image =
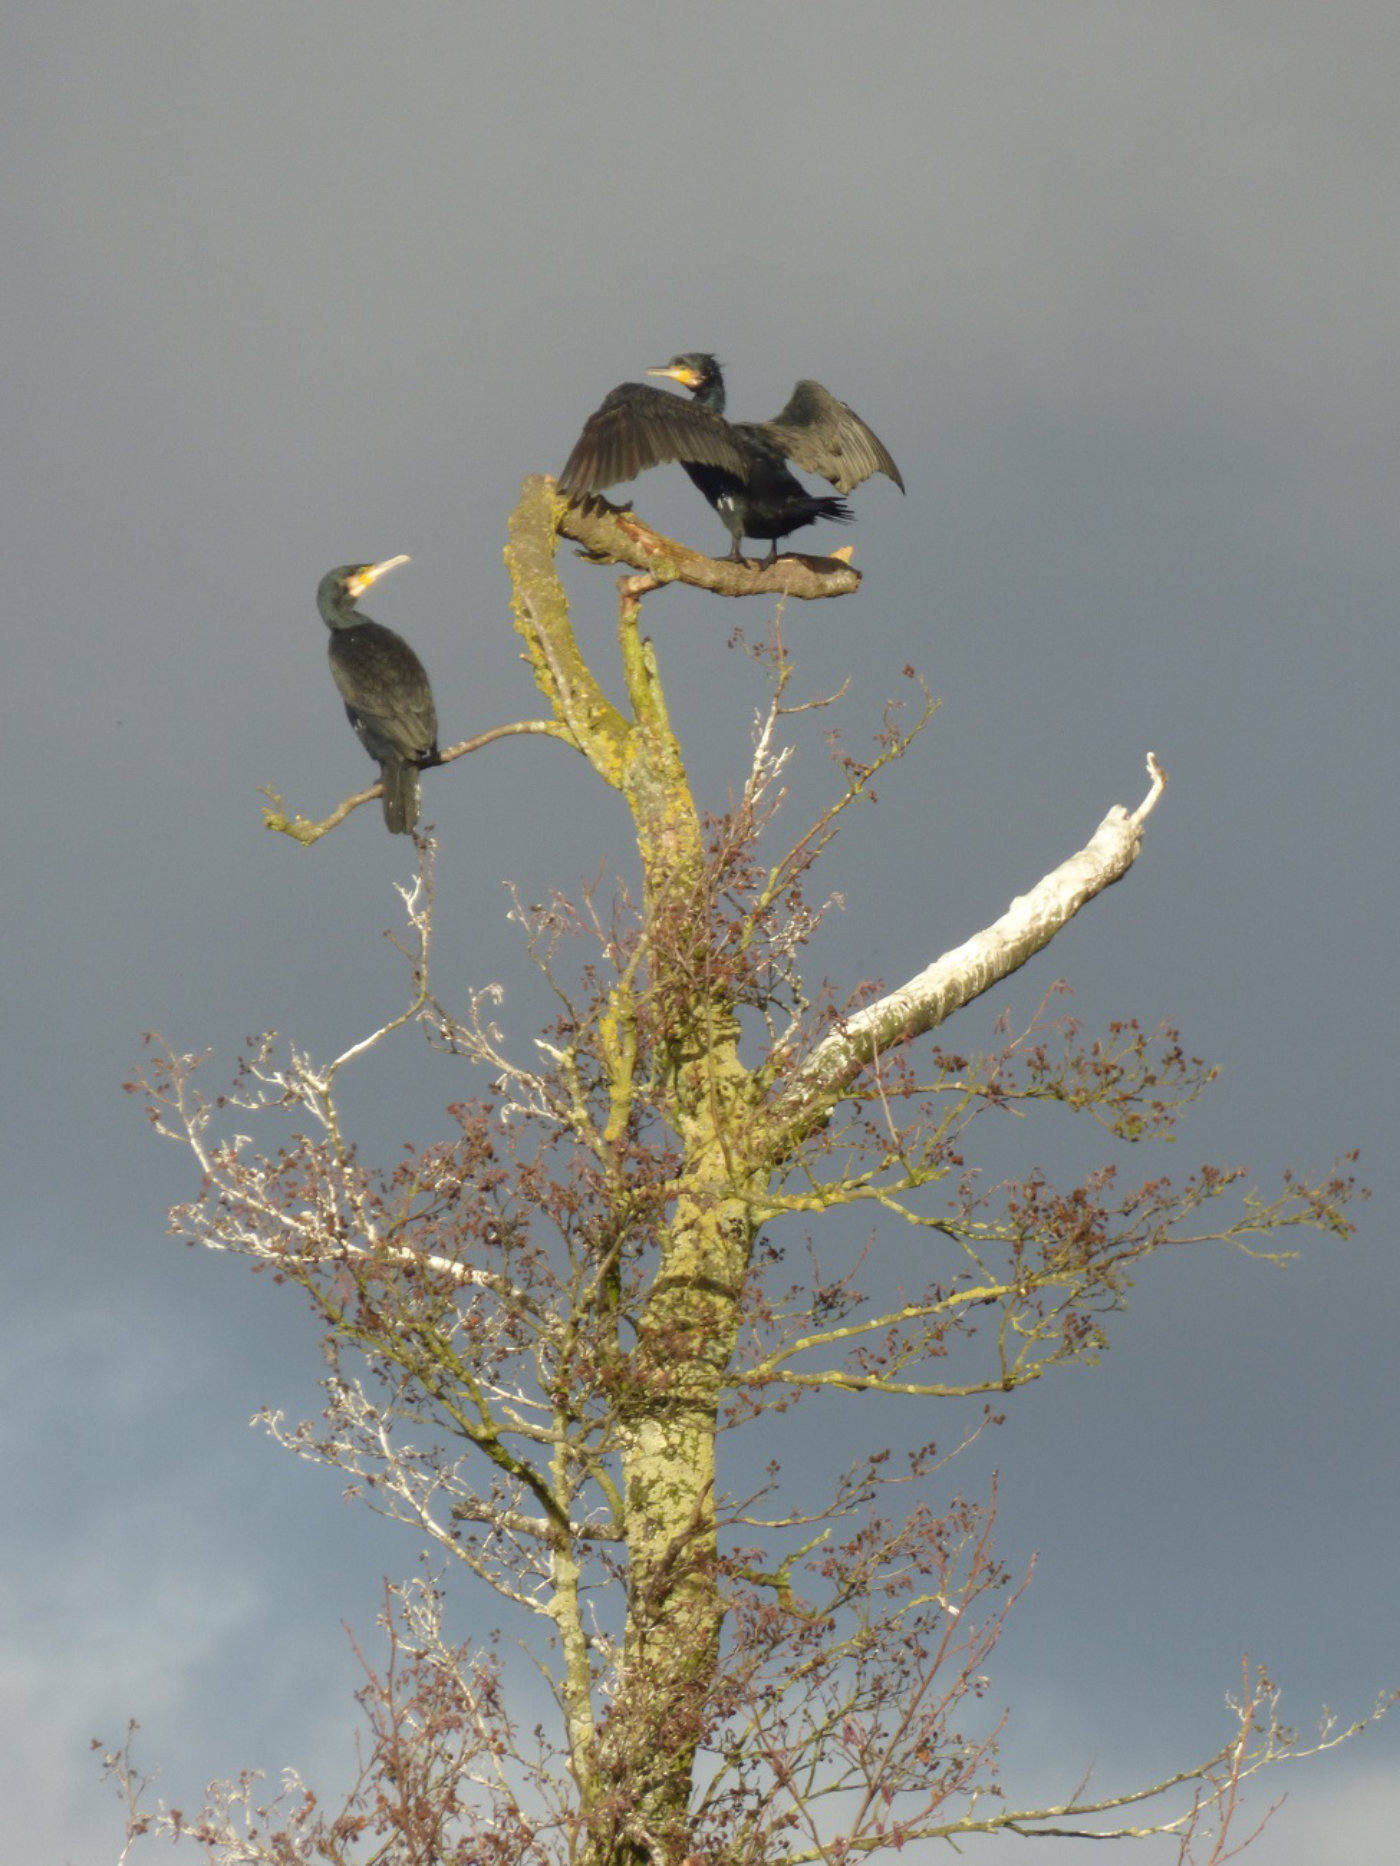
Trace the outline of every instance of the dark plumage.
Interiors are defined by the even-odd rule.
[[[822,477],[844,494],[878,470],[904,489],[900,472],[884,445],[862,419],[814,380],[799,380],[781,414],[767,423],[730,423],[724,418],[725,392],[719,365],[709,353],[685,353],[646,373],[674,380],[694,393],[690,402],[642,383],[626,383],[613,390],[588,419],[559,480],[560,490],[575,497],[597,492],[664,462],[678,461],[721,518],[731,535],[731,558],[740,561],[743,536],[769,540],[768,564],[777,556],[777,540],[820,518],[846,522],[852,515],[844,499],[811,495],[788,469],[787,460]]]
[[[435,706],[426,671],[413,650],[399,635],[358,613],[356,600],[384,573],[410,560],[403,555],[375,564],[342,566],[327,572],[318,589],[318,608],[331,633],[328,660],[349,720],[367,751],[380,765],[385,823],[392,833],[409,833],[416,827],[421,807],[420,769],[439,762]]]

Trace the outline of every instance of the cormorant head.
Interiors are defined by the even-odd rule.
[[[722,407],[724,391],[720,367],[714,356],[708,353],[683,353],[673,357],[666,366],[649,367],[645,373],[670,379],[692,391],[698,400],[713,402]]]
[[[405,554],[375,563],[344,565],[328,571],[319,584],[317,600],[319,612],[332,628],[352,618],[357,601],[364,592],[385,573],[411,560]]]

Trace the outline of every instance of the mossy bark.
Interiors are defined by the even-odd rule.
[[[653,1028],[661,1030],[659,1095],[683,1158],[630,1357],[622,1459],[628,1584],[621,1676],[601,1726],[578,1716],[572,1733],[591,1753],[575,1756],[575,1775],[588,1785],[593,1827],[587,1854],[601,1866],[684,1854],[695,1757],[718,1661],[723,1610],[716,1569],[715,1442],[724,1378],[737,1341],[740,1307],[753,1240],[756,1184],[736,1161],[758,1096],[738,1053],[738,1024],[722,981],[710,980],[704,952],[709,923],[703,832],[667,710],[652,646],[639,633],[639,590],[631,579],[620,580],[619,631],[627,710],[612,703],[579,652],[554,560],[561,507],[547,480],[531,479],[512,517],[507,558],[513,579],[515,616],[537,683],[579,748],[630,807],[644,876],[646,939]],[[615,1140],[626,1127],[636,1057],[631,997],[619,990],[611,1000],[604,1042],[613,1068],[612,1106],[605,1133]]]

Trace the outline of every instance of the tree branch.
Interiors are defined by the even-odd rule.
[[[653,578],[656,585],[679,581],[728,597],[776,594],[811,600],[855,593],[862,575],[846,561],[846,549],[829,557],[786,553],[770,566],[710,557],[668,538],[645,525],[630,508],[619,508],[593,494],[579,504],[560,502],[559,533],[584,546],[583,556],[601,563],[625,563]]]
[[[937,1028],[952,1014],[1005,979],[1047,945],[1087,902],[1124,876],[1140,851],[1143,825],[1164,790],[1166,778],[1154,754],[1147,755],[1151,787],[1135,811],[1114,805],[1085,847],[1054,869],[988,928],[942,956],[902,986],[845,1021],[822,1040],[791,1077],[778,1106],[802,1132],[818,1124],[860,1072],[883,1053]]]
[[[559,729],[575,743],[611,788],[622,788],[623,770],[631,742],[631,725],[609,699],[581,653],[571,624],[567,598],[556,571],[557,525],[562,506],[546,477],[534,474],[524,480],[520,497],[510,516],[505,559],[511,579],[515,629],[523,641],[537,686],[554,710]]]
[[[282,797],[267,786],[261,792],[268,800],[263,812],[264,827],[290,837],[307,847],[347,818],[354,809],[383,795],[383,783],[377,783],[347,798],[325,819],[316,822],[299,814],[290,817],[284,812]],[[440,754],[437,763],[445,765],[500,739],[528,734],[552,736],[567,744],[575,743],[567,731],[554,720],[531,719],[497,726],[448,748]]]

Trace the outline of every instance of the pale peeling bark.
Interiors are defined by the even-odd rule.
[[[1152,786],[1135,811],[1114,805],[1085,847],[1055,868],[990,926],[947,953],[879,1001],[847,1019],[818,1045],[787,1081],[780,1107],[791,1110],[799,1130],[820,1119],[858,1075],[880,1056],[942,1025],[952,1014],[1008,977],[1048,944],[1085,904],[1128,873],[1141,847],[1143,825],[1165,787],[1166,778],[1153,753],[1146,759]]]

